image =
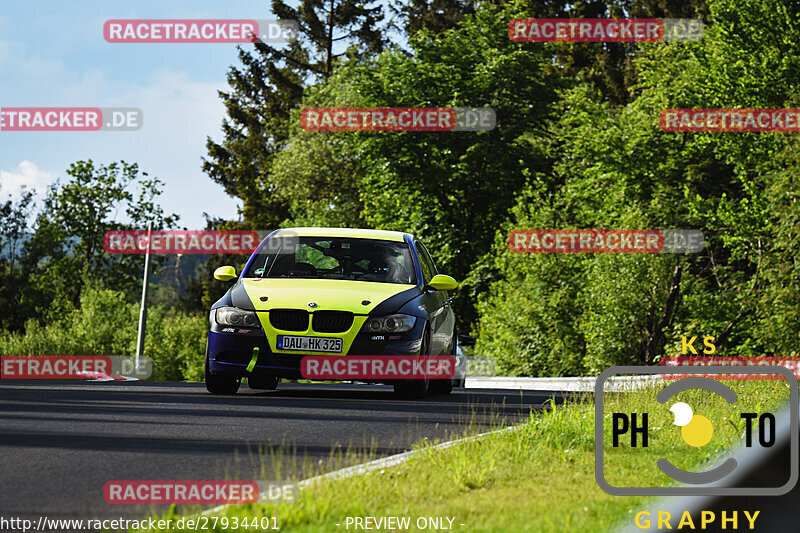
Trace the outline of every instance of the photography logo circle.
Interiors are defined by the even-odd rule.
[[[699,448],[705,446],[711,439],[713,435],[713,425],[709,419],[702,415],[695,415],[692,408],[689,404],[682,402],[676,402],[669,410],[674,413],[675,418],[674,425],[681,427],[681,435],[683,439],[688,445]]]
[[[778,366],[766,366],[670,367],[668,371],[663,367],[618,366],[609,368],[598,376],[595,386],[595,472],[598,485],[606,492],[613,495],[686,495],[777,496],[789,492],[798,480],[798,384],[796,376],[786,368]],[[706,390],[717,395],[733,406],[743,405],[737,414],[744,423],[744,449],[767,452],[781,437],[789,439],[790,469],[788,481],[784,485],[765,487],[745,487],[735,485],[735,473],[747,465],[740,465],[736,458],[728,457],[712,468],[700,471],[688,471],[677,467],[666,457],[657,458],[656,466],[666,476],[682,484],[677,486],[613,486],[606,480],[604,456],[604,387],[607,380],[613,375],[665,376],[664,374],[685,376],[665,385],[657,394],[656,400],[673,414],[673,425],[679,427],[682,440],[688,446],[699,449],[710,443],[714,435],[714,421],[700,413],[703,407],[672,399],[681,392],[692,390]],[[767,375],[780,375],[788,383],[790,395],[788,423],[779,422],[771,412],[756,413],[746,406],[748,401],[722,382],[703,376],[716,375],[741,378]],[[611,418],[610,444],[614,449],[629,443],[630,449],[647,450],[650,429],[668,432],[669,428],[649,428],[647,412],[613,412]]]

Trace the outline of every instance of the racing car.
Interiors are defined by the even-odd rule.
[[[236,394],[244,377],[251,389],[275,389],[281,379],[301,380],[301,360],[304,355],[347,356],[404,356],[415,357],[446,356],[455,359],[457,352],[457,338],[451,293],[458,286],[452,277],[439,273],[424,243],[411,234],[393,231],[341,228],[289,228],[273,231],[263,240],[238,275],[232,266],[218,267],[213,276],[220,281],[236,281],[211,308],[205,358],[205,382],[208,391],[215,394]],[[404,379],[381,382],[393,385],[395,392],[402,397],[422,399],[429,394],[449,394],[459,379],[458,374],[450,379]]]

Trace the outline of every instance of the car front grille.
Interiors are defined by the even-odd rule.
[[[348,331],[351,327],[353,323],[354,317],[353,313],[342,311],[317,311],[312,314],[312,328],[315,332],[324,333],[340,333]]]
[[[311,314],[312,320],[312,331],[320,333],[342,333],[348,331],[352,326],[354,319],[354,313],[343,311],[318,311]],[[303,310],[281,309],[277,309],[269,311],[269,319],[272,326],[277,329],[285,331],[305,332],[308,328],[309,320],[309,313]]]
[[[278,309],[274,309],[269,312],[269,317],[270,323],[274,328],[286,331],[306,331],[308,328],[308,314],[305,310]]]

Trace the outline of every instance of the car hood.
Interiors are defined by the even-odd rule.
[[[381,303],[396,295],[414,289],[418,290],[417,285],[368,282],[347,280],[280,278],[263,278],[259,279],[242,279],[232,291],[242,290],[246,292],[247,297],[256,311],[267,311],[273,309],[303,309],[312,311],[329,310],[350,311],[359,314],[368,314]],[[307,307],[311,302],[316,303],[316,307]],[[408,299],[414,296],[410,293]]]

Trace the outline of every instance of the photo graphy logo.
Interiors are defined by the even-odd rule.
[[[795,375],[787,369],[779,366],[699,367],[670,367],[669,375],[657,389],[657,412],[627,411],[606,413],[604,409],[604,386],[609,377],[623,375],[664,377],[665,368],[660,367],[621,366],[608,368],[597,379],[595,387],[595,474],[598,485],[606,492],[614,495],[780,495],[792,490],[798,479],[798,385]],[[742,467],[734,456],[722,458],[712,466],[695,470],[679,468],[668,456],[656,457],[661,453],[668,455],[674,447],[652,455],[653,436],[667,435],[677,430],[684,445],[700,450],[711,442],[718,428],[729,424],[744,427],[739,444],[742,450],[768,451],[781,439],[790,442],[790,468],[785,484],[774,486],[746,487],[730,484],[734,474]],[[716,378],[735,374],[749,377],[776,373],[789,384],[789,419],[776,417],[775,413],[759,409],[760,398],[747,398]],[[651,454],[665,486],[647,485],[611,485],[609,476],[616,473],[615,463],[606,464],[606,451],[612,450],[626,453]],[[734,414],[717,420],[710,416],[714,396]],[[702,390],[703,400],[691,403],[675,397],[683,393],[695,394]],[[671,414],[672,422],[665,427],[654,425],[654,418],[663,419],[665,409]],[[642,396],[653,391],[632,390],[624,394]]]

